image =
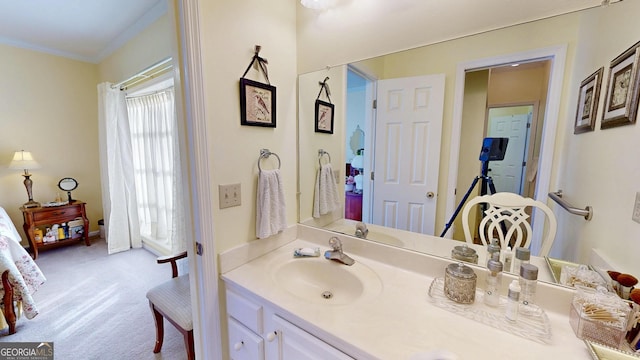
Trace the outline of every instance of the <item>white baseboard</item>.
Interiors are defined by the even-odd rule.
[[[89,233],[89,237],[99,237],[100,231],[98,230],[94,231],[90,231]]]

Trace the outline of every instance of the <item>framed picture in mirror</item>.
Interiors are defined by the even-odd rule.
[[[315,132],[333,134],[334,120],[334,105],[330,103],[318,99],[315,103]]]
[[[268,127],[276,127],[276,88],[272,85],[260,83],[249,79],[240,78],[240,95],[241,117],[241,125],[259,126]]]
[[[593,131],[595,127],[595,121],[600,95],[600,91],[604,67],[602,67],[581,82],[579,92],[576,118],[574,128],[574,134],[576,134]]]
[[[638,65],[640,54],[640,42],[634,45],[613,60],[610,65],[609,76],[607,83],[607,92],[601,125],[601,129],[603,129],[635,123],[638,107],[639,81]]]

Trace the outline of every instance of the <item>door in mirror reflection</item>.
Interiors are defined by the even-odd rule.
[[[445,76],[440,74],[423,76],[381,80],[377,84],[378,102],[376,117],[374,151],[374,178],[373,182],[374,194],[372,204],[373,223],[399,229],[428,234],[434,234],[434,230],[438,182]]]
[[[487,137],[504,138],[508,138],[508,144],[504,159],[491,164],[491,174],[496,190],[500,192],[509,192],[523,195],[527,162],[526,163],[529,146],[529,132],[533,111],[533,105],[526,106],[510,106],[489,108],[488,112],[487,133]]]

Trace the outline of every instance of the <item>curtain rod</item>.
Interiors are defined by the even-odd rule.
[[[147,77],[156,75],[157,73],[162,72],[171,68],[172,68],[172,57],[169,57],[154,64],[142,70],[134,75],[130,77],[125,80],[111,86],[113,88],[119,88],[122,90],[123,85],[134,80],[139,77],[144,76],[143,79],[133,82],[136,83],[146,79]],[[146,76],[143,75],[154,70],[158,70],[158,71]]]

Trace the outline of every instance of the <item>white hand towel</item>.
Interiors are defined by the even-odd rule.
[[[266,238],[286,229],[287,225],[286,220],[286,210],[283,186],[279,169],[273,170],[263,170],[259,173],[258,182],[256,208],[256,236],[260,239]]]
[[[318,218],[322,215],[327,214],[339,208],[340,206],[340,200],[336,183],[333,171],[331,164],[328,163],[323,165],[318,169],[315,186],[313,217]]]

